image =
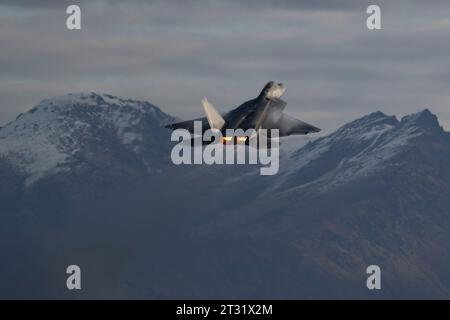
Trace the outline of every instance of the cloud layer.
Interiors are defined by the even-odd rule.
[[[282,81],[287,84],[288,112],[329,132],[345,122],[372,111],[381,110],[385,113],[403,115],[428,107],[438,115],[443,125],[450,131],[449,57],[450,53],[450,4],[446,1],[398,1],[394,4],[380,0],[383,31],[368,31],[365,26],[367,2],[361,1],[345,1],[345,5],[333,0],[309,1],[139,1],[67,1],[0,1],[0,126],[45,98],[70,92],[92,91],[148,100],[175,116],[186,119],[201,114],[200,99],[205,95],[222,110],[227,110],[256,95],[268,80]],[[82,31],[68,31],[65,27],[65,8],[72,3],[80,4],[82,11]]]

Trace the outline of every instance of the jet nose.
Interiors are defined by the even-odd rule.
[[[280,97],[284,94],[286,90],[286,86],[282,83],[278,83],[278,85],[280,93]]]
[[[270,87],[267,93],[267,98],[280,98],[284,93],[286,89],[284,85],[281,83],[277,83],[277,84]]]

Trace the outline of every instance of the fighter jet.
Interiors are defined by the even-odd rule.
[[[305,135],[311,133],[319,132],[321,129],[297,119],[282,112],[287,104],[281,97],[287,89],[283,83],[275,83],[270,80],[264,87],[260,94],[255,98],[243,103],[238,107],[224,114],[220,114],[212,104],[205,98],[201,101],[206,116],[201,118],[170,124],[165,127],[173,130],[183,128],[194,134],[194,121],[201,121],[202,129],[202,133],[209,129],[221,131],[225,140],[229,141],[232,138],[226,136],[226,130],[231,129],[235,130],[240,129],[244,130],[253,129],[257,132],[261,129],[268,129],[267,132],[271,129],[279,129],[279,137],[283,137],[291,135]]]

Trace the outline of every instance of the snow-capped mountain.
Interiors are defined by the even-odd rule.
[[[333,194],[358,184],[372,183],[386,176],[405,175],[405,181],[414,176],[426,164],[430,161],[440,161],[450,154],[450,134],[444,131],[434,114],[427,109],[405,116],[400,121],[394,116],[389,116],[379,111],[367,115],[344,125],[334,132],[328,135],[317,139],[296,150],[281,154],[280,171],[276,178],[263,180],[254,174],[240,177],[238,181],[242,184],[258,185],[255,197],[246,201],[245,206],[262,206],[261,212],[268,208],[277,207],[279,203],[298,203],[307,198],[315,198],[329,194]],[[423,179],[428,178],[424,174]]]
[[[73,161],[82,158],[88,163],[97,152],[109,152],[101,149],[110,147],[113,149],[122,148],[139,157],[149,170],[158,170],[158,165],[154,169],[151,164],[161,159],[155,159],[156,151],[161,149],[158,143],[165,132],[163,126],[174,119],[170,116],[164,113],[157,107],[147,102],[128,99],[122,99],[109,95],[90,93],[81,93],[67,95],[45,100],[29,111],[18,116],[16,120],[6,125],[0,129],[0,156],[26,175],[25,183],[29,185],[43,177],[68,170],[74,165]]]
[[[192,235],[201,241],[229,247],[229,243],[239,243],[232,247],[241,252],[243,261],[252,261],[254,265],[270,266],[271,272],[277,274],[277,281],[265,283],[266,286],[282,286],[281,297],[427,297],[450,297],[450,280],[445,271],[450,267],[449,247],[450,237],[450,135],[442,129],[435,116],[428,109],[399,119],[379,112],[373,113],[345,125],[330,135],[317,139],[282,159],[279,175],[272,179],[248,177],[239,181],[240,190],[249,192],[240,205],[216,216],[193,230]],[[367,290],[364,284],[366,266],[377,263],[383,270],[383,290],[376,294]],[[251,268],[246,276],[256,280],[244,288],[239,288],[244,292],[266,275],[266,268]],[[226,263],[226,259],[207,251],[210,259],[219,264]]]
[[[291,298],[450,297],[450,278],[446,275],[450,265],[450,135],[441,128],[435,115],[426,110],[399,119],[379,112],[372,113],[345,125],[330,135],[316,139],[300,148],[281,146],[280,172],[273,176],[261,176],[256,166],[173,166],[170,161],[170,131],[162,126],[174,119],[150,103],[91,93],[69,95],[46,100],[0,129],[0,261],[10,262],[0,265],[0,297],[36,298],[73,297],[64,287],[66,266],[77,262],[89,279],[77,298]],[[368,264],[379,264],[383,273],[383,291],[376,293],[367,291],[365,270]]]
[[[395,116],[388,116],[379,111],[365,116],[343,126],[333,133],[325,137],[320,138],[289,155],[285,166],[281,167],[280,179],[277,184],[272,186],[271,191],[277,188],[290,191],[315,187],[317,191],[324,191],[357,179],[381,172],[389,166],[395,166],[399,164],[395,162],[396,157],[415,147],[418,139],[433,135],[438,140],[446,136],[436,117],[427,109],[426,109],[417,113],[403,117],[399,122]]]

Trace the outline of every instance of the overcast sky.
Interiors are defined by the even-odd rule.
[[[43,99],[72,92],[91,92],[108,93],[122,97],[148,100],[172,115],[185,119],[201,115],[200,99],[205,96],[221,110],[225,111],[257,95],[267,81],[273,80],[285,83],[288,87],[284,98],[288,103],[286,112],[324,129],[326,133],[355,118],[377,110],[400,116],[427,108],[436,113],[446,130],[450,129],[450,1],[383,1],[343,1],[327,0],[305,1],[269,0],[229,1],[18,1],[0,1],[0,126],[12,120],[21,112],[28,110]],[[82,31],[66,30],[66,6],[79,3],[82,11]],[[382,30],[372,31],[366,29],[366,9],[369,4],[379,4],[382,11]]]

